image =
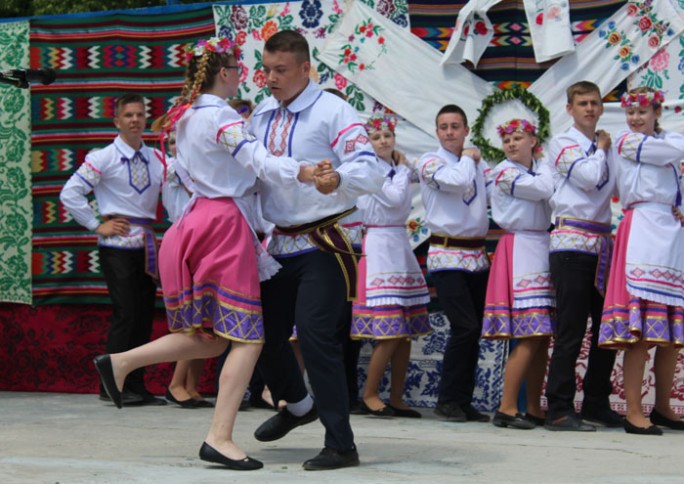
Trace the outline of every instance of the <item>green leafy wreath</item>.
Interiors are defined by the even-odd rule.
[[[480,150],[483,158],[488,161],[495,162],[499,162],[505,158],[504,152],[491,144],[489,139],[485,138],[482,133],[486,121],[491,109],[495,106],[510,101],[518,100],[537,115],[538,120],[537,127],[537,136],[539,144],[543,144],[549,137],[550,133],[550,117],[548,111],[537,97],[520,86],[516,86],[507,90],[498,90],[485,98],[480,109],[478,109],[478,116],[472,128],[472,141]]]

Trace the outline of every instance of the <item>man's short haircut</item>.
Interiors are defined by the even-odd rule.
[[[567,103],[571,105],[576,95],[583,95],[593,93],[597,93],[600,99],[601,97],[600,89],[595,83],[588,81],[580,81],[575,83],[568,87],[566,92],[567,98]]]
[[[270,37],[265,43],[264,50],[272,53],[279,52],[289,52],[293,53],[296,59],[300,64],[306,61],[310,61],[309,45],[305,37],[296,31],[292,30],[283,30]]]
[[[435,119],[436,125],[438,125],[438,120],[441,115],[447,113],[453,113],[460,114],[466,127],[468,126],[468,121],[467,116],[464,110],[460,107],[454,104],[449,104],[442,107],[439,111]]]
[[[139,103],[145,106],[145,100],[141,95],[133,93],[127,93],[117,98],[115,102],[115,109],[114,116],[117,117],[122,107],[128,104]]]

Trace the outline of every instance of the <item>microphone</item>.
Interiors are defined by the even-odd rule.
[[[3,77],[18,79],[24,81],[40,82],[44,85],[52,84],[56,78],[56,73],[54,69],[50,68],[41,68],[37,69],[13,69],[2,73]]]

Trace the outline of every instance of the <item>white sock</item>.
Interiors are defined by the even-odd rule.
[[[312,409],[314,402],[311,396],[308,393],[305,398],[298,402],[292,403],[288,403],[286,408],[289,412],[295,416],[300,417],[306,414]]]

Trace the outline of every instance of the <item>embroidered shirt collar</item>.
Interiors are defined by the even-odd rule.
[[[123,162],[132,160],[138,152],[143,162],[149,163],[149,156],[146,145],[142,141],[140,147],[137,151],[127,144],[119,135],[114,139],[114,144],[121,157],[121,161]]]
[[[440,146],[437,152],[438,155],[446,161],[456,163],[460,161],[460,157],[448,150],[441,146]]]
[[[290,113],[298,113],[305,110],[315,103],[317,99],[321,96],[322,92],[321,88],[310,80],[308,84],[304,90],[287,106],[283,106],[283,104],[274,97],[272,96],[259,105],[254,114],[255,116],[263,114],[267,112],[283,108],[287,109]]]
[[[590,153],[592,150],[592,145],[597,146],[595,145],[596,141],[595,140],[587,138],[583,133],[573,126],[571,126],[568,131],[571,137],[579,142],[580,146],[585,153]]]

